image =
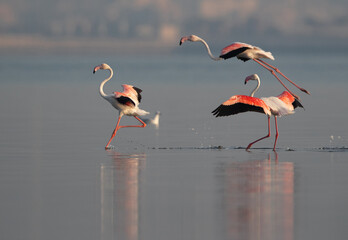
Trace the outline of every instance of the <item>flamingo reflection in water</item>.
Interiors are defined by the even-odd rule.
[[[100,169],[101,174],[101,239],[112,239],[139,240],[139,213],[140,209],[139,202],[141,169],[145,167],[146,155],[144,154],[123,154],[112,151],[109,151],[110,155],[112,158],[112,164],[103,164]]]
[[[275,151],[273,160],[270,152],[265,159],[259,160],[254,160],[229,163],[224,162],[218,169],[223,172],[218,174],[223,177],[219,178],[219,184],[222,190],[221,197],[223,218],[226,239],[278,239],[293,240],[294,222],[294,164],[291,162],[284,162],[278,161],[278,155]]]

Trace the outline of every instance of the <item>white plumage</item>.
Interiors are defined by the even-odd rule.
[[[106,100],[115,108],[119,111],[119,115],[117,123],[115,128],[110,139],[105,148],[105,149],[109,149],[110,143],[115,136],[117,131],[121,128],[133,127],[142,128],[146,127],[146,123],[141,120],[138,116],[149,114],[148,112],[141,109],[138,106],[141,101],[142,96],[141,95],[142,90],[136,87],[127,84],[123,84],[123,92],[115,92],[112,94],[106,95],[103,88],[106,82],[107,82],[111,79],[113,75],[113,71],[109,65],[105,63],[102,63],[94,68],[93,73],[101,69],[104,70],[109,70],[110,74],[108,78],[107,78],[100,84],[99,91],[100,95]],[[143,125],[132,125],[120,126],[119,124],[121,119],[123,115],[132,116],[139,121]]]
[[[294,113],[294,107],[291,105],[286,104],[281,100],[277,97],[272,96],[270,97],[265,97],[261,98],[270,108],[272,115],[278,116],[282,116],[292,114]]]

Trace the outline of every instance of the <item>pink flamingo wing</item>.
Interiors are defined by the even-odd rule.
[[[137,99],[137,93],[133,88],[133,86],[125,84],[123,84],[122,87],[123,87],[123,91],[121,92],[114,92],[115,97],[119,103],[130,106],[132,105],[136,106],[138,102]]]
[[[292,105],[295,108],[299,107],[304,108],[300,101],[297,99],[287,91],[284,91],[284,92],[277,96],[277,98],[278,98],[286,104],[288,105]]]
[[[130,85],[124,84],[122,85],[124,89],[123,93],[127,95],[128,97],[133,98],[131,97],[135,98],[134,97],[139,101],[137,102],[141,102],[142,97],[140,93],[142,92],[142,90],[136,87]]]
[[[141,94],[142,90],[138,88],[131,86],[132,85],[123,84],[123,91],[121,92],[114,92],[116,98],[122,97],[126,97],[130,99],[134,104],[135,105],[139,104],[142,98],[140,92]]]
[[[289,92],[285,91],[284,92],[277,96],[277,98],[278,98],[284,102],[284,103],[288,104],[292,104],[292,101],[293,103],[295,99],[294,96],[292,96]]]
[[[217,108],[212,112],[216,117],[233,115],[236,114],[250,111],[263,113],[267,115],[271,115],[270,109],[264,102],[264,101],[258,98],[248,96],[244,95],[236,95],[234,96],[233,96],[228,100],[223,103]]]
[[[114,92],[115,98],[119,103],[124,105],[131,106],[136,106],[136,104],[133,100],[133,99],[128,96],[128,95],[123,92]]]
[[[123,89],[123,93],[127,95],[136,95],[137,93],[133,88],[133,86],[125,84],[122,85]]]
[[[252,49],[253,47],[253,46],[248,44],[239,42],[235,42],[230,45],[227,46],[221,50],[221,52],[220,57],[226,59],[234,57],[248,49]]]
[[[233,96],[228,100],[221,104],[226,105],[232,105],[238,103],[243,103],[248,105],[261,107],[264,108],[264,107],[268,108],[264,101],[259,98],[249,96],[245,95],[237,95]]]

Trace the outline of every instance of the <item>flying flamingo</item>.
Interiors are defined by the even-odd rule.
[[[263,67],[270,71],[283,86],[286,90],[290,92],[293,96],[299,99],[299,97],[291,92],[284,84],[276,74],[278,73],[295,86],[302,91],[310,95],[309,91],[305,90],[306,89],[300,87],[295,83],[288,78],[277,68],[260,59],[265,58],[269,59],[274,60],[274,58],[271,52],[267,52],[258,47],[247,44],[246,43],[236,42],[222,49],[220,56],[218,57],[213,56],[209,47],[205,40],[195,35],[191,35],[189,36],[185,36],[180,39],[180,45],[187,41],[196,42],[202,42],[206,48],[209,55],[211,59],[218,61],[224,59],[228,59],[234,57],[241,60],[245,62],[252,59]]]
[[[270,116],[273,115],[275,120],[275,127],[276,131],[275,140],[274,144],[273,151],[275,151],[278,135],[277,116],[281,116],[286,115],[293,114],[296,107],[303,107],[301,103],[288,92],[286,91],[276,97],[270,96],[272,97],[259,98],[253,97],[254,93],[257,91],[260,86],[260,77],[256,74],[248,76],[245,80],[245,84],[250,80],[255,80],[258,82],[256,88],[251,92],[250,96],[242,95],[237,95],[233,96],[228,100],[223,103],[212,112],[216,117],[227,116],[250,111],[262,113],[268,116],[268,135],[265,136],[252,142],[247,146],[246,150],[250,149],[253,144],[263,139],[270,137]]]
[[[123,92],[115,92],[109,95],[105,94],[103,88],[106,82],[107,82],[111,79],[113,75],[113,71],[111,67],[106,63],[102,63],[94,68],[93,73],[101,69],[104,70],[109,70],[110,74],[109,77],[104,80],[100,85],[99,91],[101,96],[111,104],[115,108],[119,111],[119,115],[117,123],[109,141],[104,149],[110,149],[109,145],[112,140],[115,136],[117,131],[121,128],[132,127],[139,127],[143,128],[147,126],[138,116],[149,114],[149,113],[137,107],[142,100],[141,94],[142,90],[136,87],[127,84],[123,84]],[[133,116],[143,125],[137,125],[119,126],[120,121],[123,115]]]

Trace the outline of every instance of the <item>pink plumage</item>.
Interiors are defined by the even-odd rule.
[[[112,140],[115,136],[117,131],[121,128],[132,127],[143,128],[147,125],[137,116],[145,115],[149,113],[139,108],[138,106],[141,101],[141,94],[142,90],[131,85],[123,84],[123,92],[113,92],[113,94],[108,95],[104,92],[103,88],[105,83],[111,79],[113,75],[113,71],[109,65],[104,63],[99,65],[94,68],[93,73],[101,69],[110,71],[110,76],[101,83],[99,89],[100,95],[106,100],[115,108],[119,111],[119,115],[117,123],[115,128],[110,139],[105,148],[105,149],[109,149],[109,146]],[[133,125],[119,126],[120,121],[123,115],[132,116],[138,120],[142,125]]]
[[[269,59],[274,60],[274,58],[271,52],[267,52],[258,47],[248,44],[244,43],[236,42],[222,49],[220,56],[220,58],[226,59],[230,58],[235,57],[243,61],[247,61],[253,59],[265,58]]]
[[[272,75],[281,83],[284,88],[292,94],[295,98],[299,99],[299,97],[290,91],[281,80],[277,75],[278,73],[288,81],[300,90],[308,94],[311,94],[306,89],[302,88],[292,81],[282,73],[279,69],[264,61],[260,58],[264,58],[274,60],[274,58],[271,52],[267,52],[258,47],[246,43],[236,42],[231,44],[222,49],[220,56],[217,57],[212,54],[208,44],[205,40],[195,35],[188,35],[190,36],[185,36],[181,38],[179,44],[182,45],[185,41],[196,42],[201,42],[205,47],[207,51],[210,58],[216,61],[227,59],[235,57],[245,62],[249,60],[252,60],[259,64],[266,69],[271,72]]]
[[[253,97],[254,94],[258,89],[260,85],[260,80],[257,74],[249,75],[245,80],[245,84],[250,80],[256,80],[258,83],[257,87],[251,92],[250,96],[242,95],[237,95],[233,96],[219,106],[211,112],[217,117],[228,116],[238,114],[244,112],[258,112],[267,115],[268,119],[268,135],[257,140],[249,144],[246,149],[247,150],[255,143],[261,140],[270,136],[270,116],[274,116],[275,120],[276,134],[273,150],[275,151],[276,144],[278,136],[277,116],[281,116],[291,114],[293,114],[296,107],[303,107],[301,103],[294,97],[290,93],[286,91],[276,97],[271,97],[259,98]]]
[[[244,43],[238,42],[234,42],[236,43],[233,43],[227,46],[221,50],[220,56],[227,54],[230,52],[235,51],[239,49],[245,48],[243,49],[252,49],[253,47],[252,45]]]
[[[228,100],[222,103],[218,108],[213,111],[213,114],[217,116],[216,117],[232,115],[244,112],[250,111],[263,113],[270,116],[271,114],[270,108],[264,103],[264,101],[258,98],[253,97],[244,95],[236,95],[234,96],[233,96]]]

